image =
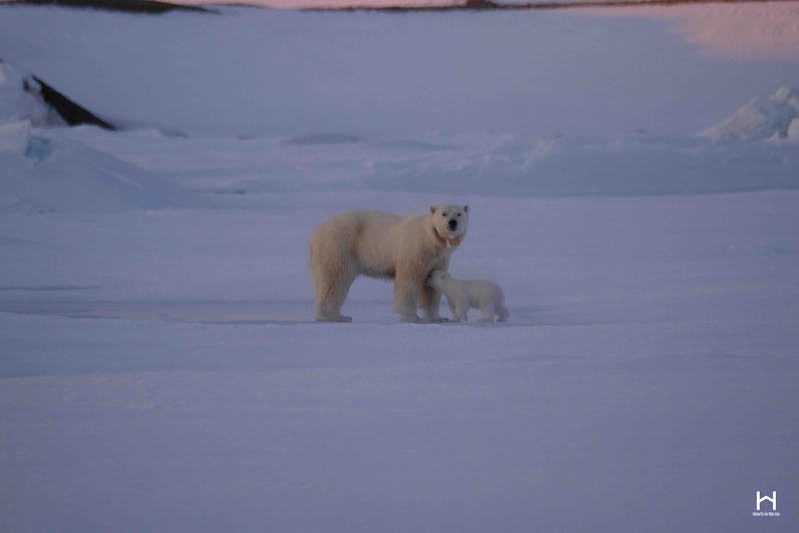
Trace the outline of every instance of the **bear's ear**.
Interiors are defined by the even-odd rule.
[[[468,213],[469,211],[469,206],[467,205],[465,205],[463,209],[464,209],[464,212]]]
[[[437,208],[437,206],[430,206],[430,213],[433,214],[436,212]]]

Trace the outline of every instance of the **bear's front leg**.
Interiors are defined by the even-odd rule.
[[[441,293],[432,287],[423,284],[420,294],[419,304],[423,311],[424,319],[429,322],[441,322],[441,318],[439,312]]]
[[[464,322],[468,322],[468,311],[470,307],[469,297],[464,294],[461,294],[456,298],[454,316],[456,321]]]
[[[401,322],[422,322],[417,313],[417,301],[422,283],[419,282],[405,271],[398,269],[396,273],[394,288],[394,299],[395,311],[400,314]]]

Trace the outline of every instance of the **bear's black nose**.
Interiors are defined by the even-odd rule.
[[[457,227],[457,220],[451,219],[448,224],[449,224],[449,228],[454,231]]]

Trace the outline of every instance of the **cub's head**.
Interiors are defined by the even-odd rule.
[[[441,206],[430,206],[430,215],[433,228],[438,237],[446,242],[447,246],[457,245],[466,233],[469,217],[469,205],[441,205]]]
[[[426,284],[434,288],[440,288],[443,282],[451,278],[447,272],[440,270],[433,270],[428,276],[426,280]]]

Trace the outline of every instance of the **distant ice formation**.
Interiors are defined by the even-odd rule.
[[[0,124],[21,121],[28,121],[35,127],[60,126],[65,125],[65,122],[53,108],[46,103],[41,93],[41,88],[32,75],[21,70],[7,63],[0,61]]]
[[[717,124],[703,131],[698,135],[713,140],[784,140],[799,141],[799,89],[793,88],[781,87],[767,100],[757,98],[753,99],[730,116]]]
[[[88,112],[30,74],[8,64],[0,62],[0,168],[3,172],[2,190],[0,190],[0,211],[20,211],[34,213],[58,211],[112,211],[128,209],[151,209],[181,207],[194,207],[205,205],[197,197],[157,175],[105,153],[93,149],[79,142],[56,138],[48,134],[46,128],[84,122],[74,120]]]

